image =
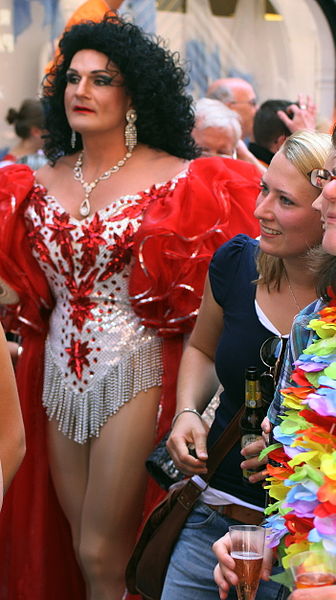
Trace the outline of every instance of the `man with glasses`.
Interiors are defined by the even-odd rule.
[[[229,77],[216,80],[209,87],[207,93],[207,97],[219,100],[238,113],[240,117],[242,130],[242,139],[251,138],[253,134],[253,124],[254,118],[257,108],[257,103],[256,94],[251,84],[247,81],[243,79],[234,77]]]

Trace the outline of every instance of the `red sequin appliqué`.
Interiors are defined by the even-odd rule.
[[[42,262],[49,264],[52,269],[56,271],[57,270],[56,266],[52,260],[50,256],[50,250],[45,243],[45,237],[41,231],[42,226],[38,226],[34,225],[32,221],[28,218],[26,218],[26,226],[28,233],[28,238],[32,247],[38,254]]]
[[[36,213],[40,218],[43,225],[45,221],[45,210],[47,206],[48,202],[46,198],[46,189],[41,186],[34,186],[28,197],[28,201],[33,207]]]
[[[125,208],[119,213],[107,219],[111,222],[117,221],[126,218],[133,219],[141,215],[150,203],[154,200],[161,198],[166,197],[170,190],[171,186],[171,182],[166,182],[168,183],[158,188],[154,185],[147,191],[139,192],[139,200],[134,204]]]
[[[87,358],[88,354],[93,350],[90,348],[88,348],[88,342],[82,342],[79,340],[75,340],[73,337],[71,341],[71,346],[64,349],[70,356],[68,363],[68,365],[73,373],[75,373],[78,379],[81,380],[84,366],[89,366],[89,362]]]
[[[73,239],[71,233],[77,226],[69,224],[70,215],[64,212],[62,214],[57,211],[56,210],[53,219],[53,224],[49,224],[48,228],[53,231],[53,232],[50,238],[50,242],[55,241],[60,248],[63,258],[71,265],[71,258],[74,252],[72,244]]]
[[[73,323],[79,331],[82,331],[85,321],[89,319],[93,319],[94,317],[91,311],[97,306],[97,302],[95,302],[90,299],[90,295],[94,288],[94,283],[99,269],[97,268],[91,272],[89,276],[78,285],[74,278],[70,277],[67,282],[67,284],[72,296],[70,303],[72,310],[70,317]]]
[[[106,242],[102,235],[107,228],[99,217],[97,212],[91,223],[87,227],[83,225],[82,227],[83,235],[77,241],[82,244],[82,259],[83,267],[80,274],[82,277],[87,273],[90,268],[94,266],[97,255],[98,255],[100,246],[106,245]]]
[[[132,250],[134,243],[134,230],[133,226],[130,222],[126,229],[119,237],[118,233],[114,235],[114,241],[113,245],[108,246],[107,250],[111,252],[111,257],[107,264],[106,268],[100,276],[98,281],[105,281],[115,273],[121,272],[126,265],[129,264],[132,256]]]

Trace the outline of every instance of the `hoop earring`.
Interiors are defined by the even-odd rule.
[[[71,148],[73,148],[74,149],[76,145],[76,133],[73,129],[72,131],[70,140]]]
[[[131,107],[126,114],[126,118],[127,124],[125,128],[125,142],[128,152],[132,152],[137,143],[137,130],[135,124],[136,119],[137,121],[137,114],[135,109]]]

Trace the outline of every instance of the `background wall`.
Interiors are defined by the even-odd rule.
[[[233,16],[219,16],[212,13],[211,9],[216,3],[209,0],[159,0],[156,16],[157,33],[166,39],[170,48],[180,52],[191,75],[191,91],[196,98],[203,95],[210,81],[222,76],[236,74],[245,76],[254,84],[260,101],[270,98],[296,99],[298,92],[312,94],[322,116],[331,119],[335,104],[335,47],[330,28],[317,0],[272,0],[272,4],[281,17],[278,21],[265,21],[265,0],[239,0],[230,4],[236,5]],[[30,0],[32,23],[14,40],[13,32],[13,0],[0,0],[0,147],[10,146],[14,137],[12,128],[5,123],[5,115],[10,106],[18,108],[23,98],[37,95],[44,67],[52,53],[54,33],[62,30],[63,25],[83,0],[59,0],[59,16],[57,21],[45,25],[46,13],[40,0]],[[132,9],[137,2],[153,7],[154,0],[124,0],[120,9],[126,12],[129,18],[133,18]]]

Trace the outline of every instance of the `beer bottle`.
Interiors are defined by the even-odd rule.
[[[241,438],[241,447],[243,448],[248,444],[257,440],[262,434],[261,424],[264,417],[264,411],[262,407],[262,401],[260,387],[259,370],[255,367],[248,367],[245,372],[245,408],[240,420]],[[243,472],[243,479],[248,482],[249,477],[255,471],[244,469]]]

